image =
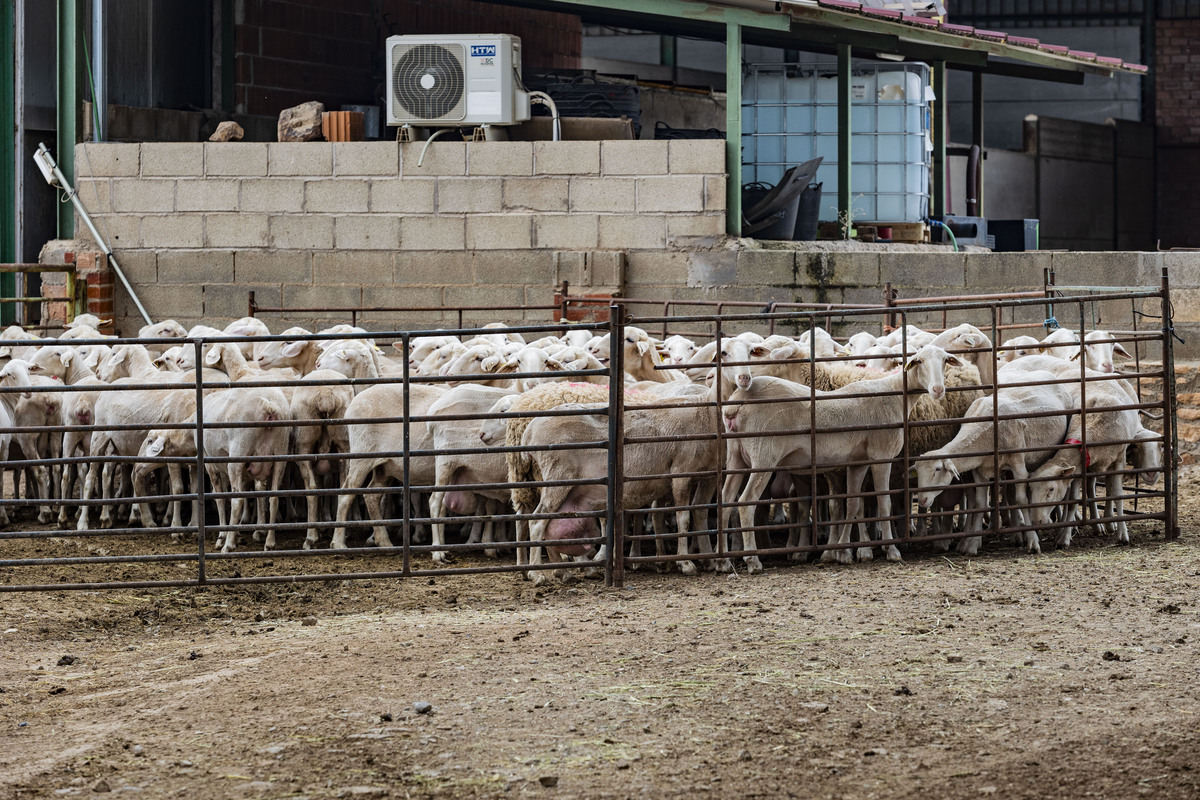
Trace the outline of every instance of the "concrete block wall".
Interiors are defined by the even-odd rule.
[[[549,304],[557,251],[619,251],[631,254],[689,246],[710,247],[723,235],[725,223],[724,144],[719,141],[571,141],[567,142],[433,142],[426,152],[424,143],[165,143],[78,145],[80,197],[117,254],[152,317],[221,324],[246,314],[248,291],[265,307]],[[120,292],[116,314],[125,330],[137,330],[136,311]],[[314,313],[302,319],[316,325],[329,317]]]

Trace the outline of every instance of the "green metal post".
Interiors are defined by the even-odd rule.
[[[732,236],[741,236],[742,134],[742,26],[736,23],[729,23],[726,27],[726,93],[727,101],[726,130],[727,206],[727,232]]]
[[[947,213],[946,196],[947,154],[946,150],[947,96],[946,61],[936,61],[933,65],[933,89],[935,96],[932,115],[933,159],[933,179],[931,213],[935,216],[943,216]]]
[[[849,240],[851,236],[852,220],[851,176],[852,172],[851,153],[851,103],[852,99],[851,46],[843,43],[838,45],[838,214],[841,238]]]
[[[77,88],[77,52],[79,48],[79,35],[77,13],[78,0],[58,0],[57,35],[57,143],[54,155],[61,170],[71,184],[75,186],[74,157],[79,107]],[[74,206],[70,203],[59,203],[57,233],[59,238],[68,239],[74,237]]]
[[[15,42],[15,16],[14,3],[6,2],[0,12],[0,53],[6,54],[4,73],[0,78],[0,262],[13,263],[17,262],[16,231],[17,203],[16,196],[16,114],[15,79],[16,75]],[[12,298],[15,294],[15,275],[5,273],[0,279],[0,296]],[[7,325],[13,321],[13,309],[10,304],[5,304],[0,311],[0,321]]]

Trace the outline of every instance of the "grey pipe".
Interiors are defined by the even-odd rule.
[[[35,159],[50,185],[62,189],[84,221],[96,242],[108,259],[120,281],[148,326],[154,322],[146,311],[122,270],[112,250],[100,235],[88,213],[79,200],[76,192],[58,166],[44,143],[39,143],[39,147],[35,154]]]

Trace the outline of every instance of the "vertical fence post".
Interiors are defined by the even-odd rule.
[[[1000,530],[1003,526],[1000,520],[1000,512],[1002,493],[1000,462],[999,427],[999,386],[990,389],[992,396],[992,448],[993,484],[991,492],[992,498],[991,509],[993,530]],[[998,333],[997,316],[997,307],[993,304],[990,309],[991,321],[993,354]],[[993,359],[993,383],[997,382],[995,376],[996,365]]]
[[[716,552],[718,561],[724,557],[728,549],[726,545],[726,519],[728,512],[724,504],[725,484],[730,478],[724,473],[728,463],[728,444],[726,438],[722,406],[724,389],[722,367],[723,362],[721,353],[723,336],[723,322],[718,318],[715,322],[715,393],[718,446],[718,484],[716,508],[717,516],[716,532],[717,536],[717,545]]]
[[[1180,535],[1178,519],[1178,480],[1176,459],[1178,450],[1177,427],[1175,416],[1176,398],[1173,345],[1173,311],[1170,298],[1170,284],[1168,267],[1163,266],[1161,276],[1161,304],[1163,351],[1162,399],[1163,403],[1163,457],[1164,504],[1166,513],[1165,532],[1167,540],[1177,539]]]
[[[198,584],[202,585],[206,583],[205,547],[206,531],[206,506],[205,483],[206,478],[204,434],[203,375],[203,339],[196,339],[193,343],[197,368],[195,372],[196,416],[195,441],[197,452],[194,480],[195,494],[194,522],[196,526],[196,538],[198,553]]]
[[[409,577],[411,570],[411,509],[412,491],[410,469],[411,424],[410,419],[410,367],[409,363],[410,337],[408,332],[403,332],[402,337],[403,349],[402,353],[403,441],[403,525],[402,529],[403,557],[402,571],[405,577]]]
[[[623,506],[623,457],[624,453],[623,396],[623,354],[625,315],[623,304],[610,304],[609,415],[608,469],[607,491],[605,584],[610,587],[623,587],[625,537],[624,532],[625,518]]]

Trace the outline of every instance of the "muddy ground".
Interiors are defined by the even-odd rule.
[[[846,567],[790,566],[771,560],[761,576],[630,574],[625,589],[607,591],[596,581],[537,589],[513,574],[278,585],[0,595],[0,799],[127,794],[142,797],[498,797],[599,798],[649,797],[1194,798],[1200,795],[1200,591],[1200,473],[1193,466],[1181,478],[1183,538],[1167,543],[1156,523],[1137,524],[1132,547],[1115,547],[1110,536],[1080,535],[1071,549],[1032,557],[992,540],[977,559],[915,550],[900,564],[878,562]],[[25,555],[94,551],[96,543],[72,537],[31,546]],[[214,569],[271,571],[271,561],[218,564]],[[45,581],[68,578],[69,567],[38,572]],[[143,574],[132,568],[109,568],[132,578]],[[182,568],[160,564],[159,578]]]

